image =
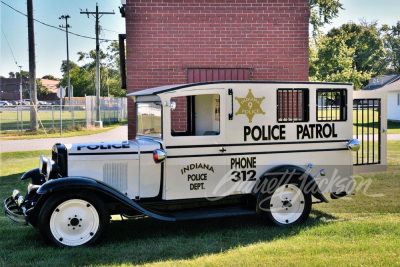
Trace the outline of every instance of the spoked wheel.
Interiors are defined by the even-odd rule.
[[[92,196],[91,197],[71,194],[62,197],[54,196],[48,199],[43,208],[39,216],[39,229],[42,235],[49,241],[59,246],[78,246],[90,244],[96,241],[99,237],[108,223],[108,214],[103,202],[96,197]]]
[[[312,204],[311,194],[306,192],[300,187],[300,183],[297,183],[297,179],[293,179],[287,183],[279,185],[274,189],[272,193],[265,196],[264,199],[265,204],[263,209],[265,214],[271,222],[280,226],[290,225],[304,221],[307,219],[310,213]]]

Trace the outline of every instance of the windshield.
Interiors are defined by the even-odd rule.
[[[162,107],[160,102],[147,102],[143,103],[137,103],[137,135],[149,135],[159,137],[161,137],[162,130],[161,127],[161,121]]]

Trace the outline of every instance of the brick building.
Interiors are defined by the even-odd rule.
[[[127,86],[127,93],[147,88],[164,85],[223,80],[291,81],[308,81],[308,42],[309,0],[127,0],[121,12],[126,18]],[[129,124],[129,139],[135,136],[135,118],[133,102],[129,100],[128,112]]]
[[[21,79],[19,78],[0,78],[0,100],[12,101],[13,100],[20,100],[20,87]],[[29,90],[28,86],[29,79],[27,78],[23,78],[22,83],[22,91],[25,96],[27,94]]]

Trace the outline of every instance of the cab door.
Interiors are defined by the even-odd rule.
[[[203,88],[200,90],[193,90],[181,91],[168,94],[164,102],[169,108],[164,108],[163,135],[167,158],[165,162],[165,184],[163,194],[163,198],[167,200],[177,199],[206,198],[224,196],[226,187],[225,183],[227,167],[227,161],[224,155],[226,150],[225,145],[225,126],[227,117],[225,104],[225,94],[226,90],[223,88]],[[176,102],[176,109],[172,111],[170,107],[172,102]]]

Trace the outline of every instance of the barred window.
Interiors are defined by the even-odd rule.
[[[317,89],[317,121],[347,121],[347,95],[346,89]]]
[[[290,123],[291,122],[305,122],[309,121],[309,93],[308,89],[277,89],[277,121],[280,122]]]

